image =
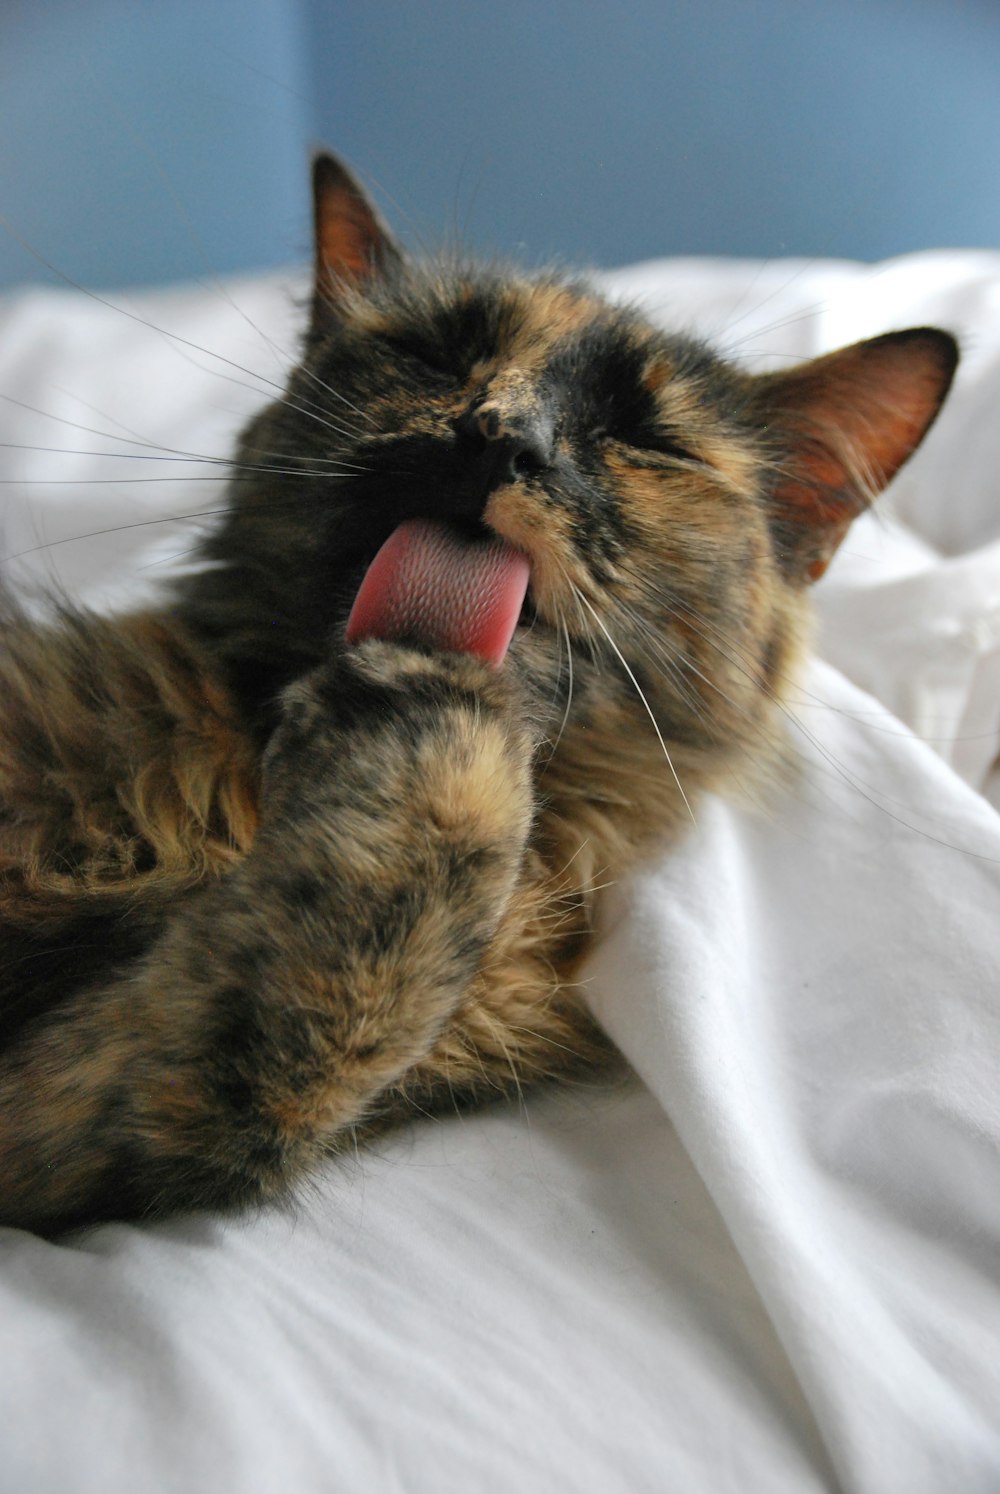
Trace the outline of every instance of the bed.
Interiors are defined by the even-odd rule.
[[[650,262],[602,277],[609,289],[763,370],[890,328],[931,322],[956,331],[964,350],[954,394],[926,443],[874,513],[858,522],[818,593],[817,653],[787,706],[798,769],[767,804],[709,801],[682,845],[604,896],[602,941],[585,974],[586,999],[631,1065],[626,1077],[465,1116],[421,1121],[356,1158],[331,1164],[294,1208],[233,1222],[200,1215],[139,1227],[111,1224],[54,1243],[0,1229],[0,1489],[36,1494],[311,1491],[722,1491],[994,1494],[1000,1487],[1000,552],[1000,253],[922,252],[882,264],[684,260]],[[24,586],[53,581],[96,606],[126,605],[185,557],[220,498],[223,469],[192,457],[224,457],[232,432],[281,376],[295,342],[304,282],[292,272],[104,298],[36,288],[0,301],[3,571]]]

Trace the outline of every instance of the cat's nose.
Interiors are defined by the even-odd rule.
[[[544,412],[510,414],[495,403],[488,402],[470,408],[455,423],[457,433],[466,446],[471,459],[488,472],[492,487],[536,477],[552,465],[554,456],[554,424]]]

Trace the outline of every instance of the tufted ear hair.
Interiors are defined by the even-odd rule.
[[[337,158],[325,151],[315,154],[312,169],[314,216],[315,268],[312,316],[314,329],[321,327],[333,317],[348,288],[391,272],[402,263],[402,255],[365,192],[355,178]]]
[[[771,522],[777,556],[789,579],[805,585],[822,576],[853,520],[888,483],[920,443],[935,418],[950,387],[958,359],[958,347],[951,334],[932,328],[919,328],[882,335],[755,381],[754,401],[770,442],[774,461]]]

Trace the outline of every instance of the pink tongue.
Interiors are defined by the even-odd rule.
[[[413,519],[400,525],[377,553],[362,582],[347,624],[347,642],[354,643],[370,637],[390,640],[410,636],[438,649],[475,654],[497,666],[503,661],[517,623],[530,576],[528,557],[499,538],[470,538],[442,522]]]

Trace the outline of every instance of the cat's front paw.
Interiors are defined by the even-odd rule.
[[[473,653],[432,650],[393,641],[368,639],[347,648],[329,668],[334,691],[338,691],[352,679],[375,690],[404,691],[420,696],[438,695],[445,699],[466,694],[475,696],[486,708],[515,715],[525,710],[522,682],[509,667],[498,668]]]
[[[529,697],[521,679],[509,669],[498,669],[472,654],[432,651],[388,641],[366,640],[345,650],[289,687],[282,697],[282,721],[265,757],[268,763],[286,755],[292,743],[305,747],[308,742],[331,745],[338,735],[382,737],[386,735],[434,736],[447,721],[467,717],[483,728],[489,723],[502,731],[509,751],[529,759],[537,741]]]
[[[351,819],[361,838],[381,840],[388,831],[398,848],[408,838],[431,835],[498,852],[509,870],[519,861],[533,815],[532,764],[536,740],[529,703],[515,674],[466,654],[431,652],[391,642],[368,640],[351,647],[290,687],[282,697],[282,719],[264,758],[263,809],[265,821],[293,803]]]

